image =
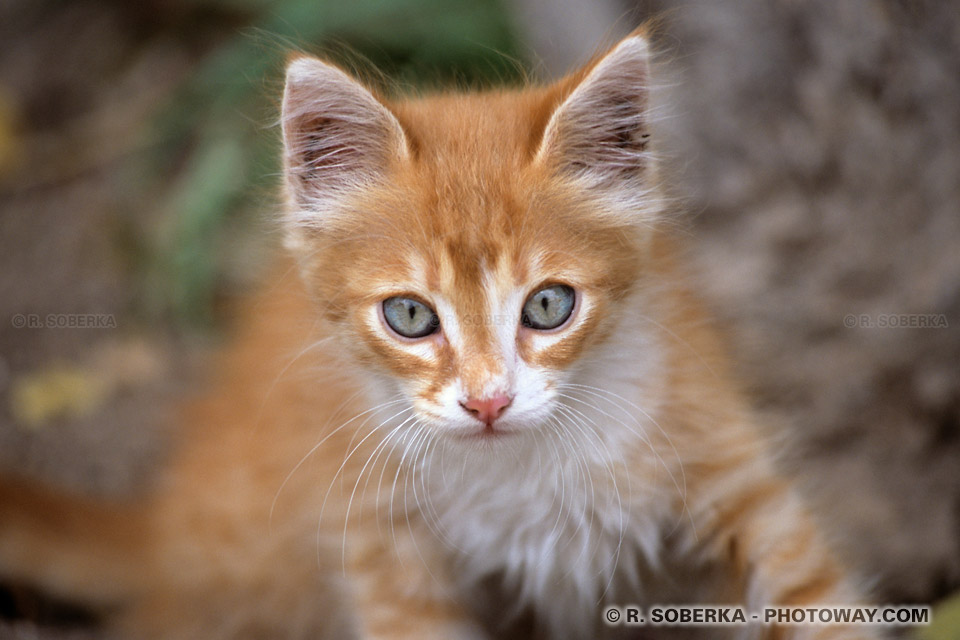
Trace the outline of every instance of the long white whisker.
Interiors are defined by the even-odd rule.
[[[263,411],[273,392],[276,386],[291,367],[305,355],[311,351],[331,340],[332,336],[312,342],[305,347],[292,358],[277,374],[265,393],[258,409],[257,415],[253,423],[253,432],[258,428],[262,417]],[[319,320],[315,319],[310,331],[312,332],[318,325]]]
[[[383,403],[359,413],[343,423],[325,436],[306,453],[297,463],[285,477],[280,486],[277,490],[273,499],[269,513],[268,522],[272,524],[272,520],[277,502],[281,493],[291,478],[306,461],[311,456],[331,437],[341,430],[345,428],[357,419],[380,409],[402,402],[402,399],[395,399]],[[360,429],[365,426],[366,421],[360,425]]]
[[[581,448],[583,441],[572,446],[573,456],[579,473],[583,479],[584,511],[589,513],[589,519],[586,524],[588,532],[593,531],[595,518],[595,506],[597,499],[593,479],[589,469],[589,464],[582,454]],[[578,562],[588,550],[586,546],[581,546],[580,551],[574,562],[570,563],[566,574],[571,573]],[[583,519],[578,519],[576,527],[570,537],[571,541],[575,539],[584,525]],[[560,422],[570,433],[570,426],[576,428],[580,435],[585,435],[582,428],[575,423],[569,424],[561,420]],[[589,501],[586,494],[588,481],[590,490]],[[566,417],[571,418],[571,414],[565,413]],[[588,541],[592,536],[588,535]],[[601,540],[598,535],[597,541]]]
[[[319,563],[321,529],[323,516],[328,499],[342,472],[353,455],[363,444],[368,439],[378,433],[379,428],[391,420],[408,411],[412,411],[412,407],[406,407],[383,421],[362,438],[360,442],[350,450],[334,475],[322,501],[317,527],[317,540],[318,562]]]
[[[415,451],[411,464],[412,468],[411,473],[406,475],[404,481],[404,510],[408,531],[415,550],[425,569],[435,583],[439,585],[444,585],[435,575],[431,569],[429,564],[423,554],[417,541],[418,536],[414,533],[410,520],[410,509],[408,505],[408,498],[410,494],[406,486],[409,481],[412,485],[414,497],[416,502],[416,481],[417,461],[419,456],[425,449],[424,445],[418,443],[419,452]],[[423,427],[420,431],[423,435],[421,442],[429,442],[432,432],[429,428]],[[417,511],[422,514],[422,509]],[[417,505],[419,508],[419,503],[417,500]]]
[[[613,462],[608,448],[602,438],[593,430],[587,429],[584,423],[584,430],[593,435],[603,448],[605,452],[604,456],[608,464],[604,465],[613,485],[614,493],[617,503],[618,525],[618,540],[606,584],[598,599],[597,604],[600,604],[612,585],[625,537],[625,521],[624,506],[616,474],[612,466]],[[588,416],[582,412],[572,407],[561,405],[564,410],[573,412],[582,416],[581,420],[589,421],[597,429],[599,425]],[[620,456],[621,468],[626,468],[626,463],[621,452]],[[629,474],[626,474],[628,486],[628,496],[631,496],[630,489]],[[592,553],[596,553],[600,538],[598,537]]]
[[[671,450],[678,465],[681,478],[679,483],[672,472],[651,442],[646,440],[648,445],[666,470],[679,494],[682,502],[681,513],[674,527],[678,527],[684,513],[686,513],[692,528],[694,538],[697,538],[696,526],[687,503],[687,482],[682,457],[666,430],[646,411],[631,401],[609,390],[580,384],[564,384],[569,390],[577,390],[581,392],[603,400],[615,406],[628,415],[640,426],[636,418],[613,401],[611,397],[623,402],[635,409],[645,417],[655,426],[666,441]],[[623,422],[618,420],[621,424],[629,429]]]
[[[402,565],[402,553],[400,553],[396,535],[395,520],[393,511],[396,494],[397,483],[401,472],[404,468],[404,462],[412,448],[415,444],[425,428],[422,423],[417,422],[415,432],[410,436],[410,440],[405,447],[400,459],[397,464],[397,469],[394,478],[390,493],[389,514],[389,520],[394,546],[397,551]],[[406,486],[407,475],[405,475],[405,482],[404,486]],[[407,518],[409,514],[404,514]]]
[[[393,456],[396,450],[409,434],[409,429],[407,433],[401,433],[399,438],[397,438],[391,446],[384,459],[384,464],[381,470],[376,488],[375,511],[378,515],[377,519],[378,533],[382,540],[383,534],[380,513],[380,498],[382,491],[383,480],[388,466],[388,462]],[[414,425],[414,429],[419,425]],[[392,506],[392,497],[391,499],[391,508]]]
[[[668,328],[647,315],[637,313],[637,317],[650,323],[666,333],[680,344],[685,347],[697,358],[710,374],[716,377],[720,377],[713,369],[702,355],[687,341]]]
[[[346,567],[346,541],[350,515],[353,502],[360,480],[361,480],[368,465],[373,456],[373,451],[359,472],[357,480],[351,493],[348,502],[344,520],[342,547],[342,560],[344,571]],[[391,433],[402,428],[406,424],[412,420],[416,420],[415,415],[407,418],[391,431]],[[376,445],[379,449],[383,441]],[[362,506],[361,508],[361,518],[362,516]]]
[[[446,442],[441,436],[433,434],[429,440],[426,449],[423,454],[423,461],[420,476],[424,502],[423,514],[429,525],[431,517],[436,528],[435,533],[445,544],[460,551],[464,551],[452,538],[447,531],[432,499],[430,495],[427,480],[427,473],[432,472],[433,468],[427,469],[428,456],[433,455],[437,448],[437,443]],[[441,448],[441,457],[445,449]]]
[[[569,521],[572,509],[568,507],[566,493],[566,461],[571,460],[576,461],[576,451],[569,443],[563,425],[556,416],[551,416],[551,422],[558,437],[558,442],[567,455],[560,456],[559,450],[557,451],[558,457],[558,472],[561,483],[561,492],[560,501],[557,518],[551,531],[551,537],[555,532],[559,535],[566,526]]]

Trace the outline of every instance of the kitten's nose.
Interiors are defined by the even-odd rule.
[[[489,426],[499,417],[511,402],[512,398],[504,394],[495,394],[486,398],[470,398],[466,402],[461,404],[466,411]]]

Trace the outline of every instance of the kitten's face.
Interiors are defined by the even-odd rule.
[[[589,71],[556,87],[526,92],[438,97],[386,106],[339,72],[318,62],[301,59],[291,65],[285,102],[285,137],[292,206],[292,237],[322,308],[360,363],[395,380],[420,422],[462,438],[502,436],[538,429],[550,420],[559,388],[591,349],[611,336],[621,304],[633,286],[642,261],[643,217],[652,201],[643,113],[644,92],[626,80],[646,79],[645,47],[624,49],[627,40]]]
[[[632,282],[636,252],[623,228],[590,220],[564,199],[521,172],[512,179],[504,175],[496,194],[475,191],[479,185],[459,185],[463,193],[437,189],[434,180],[424,180],[417,167],[410,170],[410,181],[365,197],[344,230],[332,231],[317,269],[331,314],[363,361],[397,380],[421,419],[460,434],[503,434],[539,424],[550,414],[557,386],[588,348],[605,338],[617,303]],[[507,406],[476,406],[487,399]],[[476,176],[481,183],[492,177]]]

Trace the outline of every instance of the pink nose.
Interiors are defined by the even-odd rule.
[[[468,399],[467,402],[461,404],[467,412],[490,426],[503,412],[513,399],[504,394],[495,394],[491,396],[483,399],[473,398]]]

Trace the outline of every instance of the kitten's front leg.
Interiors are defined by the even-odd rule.
[[[398,524],[395,530],[385,536],[378,533],[376,524],[357,532],[350,539],[347,568],[353,588],[356,617],[360,626],[360,638],[380,640],[479,640],[486,636],[457,602],[453,588],[445,579],[441,567],[428,543],[429,537],[419,541],[406,523]]]
[[[769,469],[763,461],[741,467],[734,478],[717,477],[709,493],[712,497],[702,520],[711,524],[705,536],[713,553],[732,565],[744,590],[743,597],[747,607],[758,611],[765,607],[854,606],[862,603],[862,597],[854,587],[844,568],[828,546],[810,514],[788,483]],[[804,625],[773,625],[764,628],[761,637],[783,640],[805,640],[874,639],[884,636],[877,628],[863,625]]]

